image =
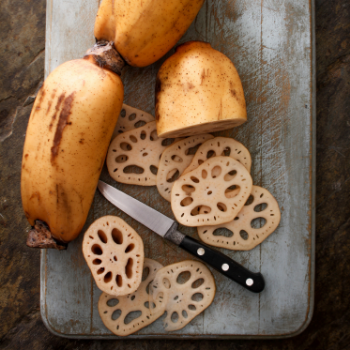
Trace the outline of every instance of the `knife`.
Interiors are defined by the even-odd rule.
[[[255,293],[260,293],[264,288],[265,284],[264,279],[261,273],[253,273],[232,259],[218,251],[182,233],[177,230],[178,223],[152,208],[121,191],[99,180],[98,189],[104,197],[114,205],[130,216],[162,237],[168,240],[182,248],[194,256],[212,267],[224,275],[242,286],[248,290]]]

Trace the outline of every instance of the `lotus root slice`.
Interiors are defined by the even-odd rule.
[[[171,191],[174,182],[190,164],[197,148],[206,141],[213,138],[213,136],[209,134],[203,134],[190,137],[174,143],[165,149],[160,159],[157,177],[157,188],[161,196],[165,199],[170,202],[171,198]]]
[[[158,166],[161,155],[165,148],[176,140],[170,139],[164,139],[158,138],[156,128],[156,122],[150,122],[141,127],[123,133],[114,138],[110,145],[107,155],[106,163],[110,176],[115,180],[122,183],[145,186],[152,186],[156,185]]]
[[[203,226],[220,224],[232,221],[237,215],[244,205],[250,195],[252,188],[252,180],[250,175],[246,168],[239,162],[229,157],[219,156],[207,160],[196,169],[186,174],[183,174],[174,184],[171,194],[171,206],[176,219],[179,223],[189,227],[198,226]]]
[[[252,161],[250,153],[246,147],[241,143],[231,138],[221,137],[217,137],[207,141],[201,145],[192,160],[188,167],[184,170],[183,175],[195,169],[200,165],[206,160],[212,157],[219,156],[228,156],[238,161],[245,166],[245,167],[250,173]]]
[[[82,247],[84,257],[88,265],[95,280],[97,287],[104,292],[114,296],[131,294],[138,288],[141,282],[144,257],[144,246],[141,237],[125,221],[118,217],[112,216],[105,216],[96,220],[88,229],[84,235]]]
[[[149,286],[152,282],[158,270],[160,270],[163,266],[159,263],[157,261],[145,258],[142,281],[139,287],[134,293],[124,296],[115,297],[103,292],[99,299],[98,306],[98,310],[101,318],[104,324],[110,331],[119,336],[126,336],[136,332],[152,323],[164,313],[165,309],[164,303],[155,303],[149,301]]]
[[[208,268],[200,262],[192,260],[187,260],[167,266],[159,270],[152,284],[153,290],[153,299],[155,303],[160,302],[166,304],[166,310],[167,314],[163,321],[166,331],[175,331],[184,327],[194,318],[206,309],[212,302],[215,296],[216,288],[214,277]]]
[[[262,242],[273,232],[274,232],[279,224],[281,216],[279,207],[277,201],[268,190],[258,186],[253,186],[252,192],[246,204],[238,214],[234,220],[228,223],[214,226],[203,226],[197,228],[200,239],[207,244],[232,250],[251,250]]]
[[[151,114],[125,104],[123,104],[122,109],[118,118],[117,124],[114,131],[112,138],[113,138],[121,133],[140,127],[144,125],[149,122],[154,121],[154,117]]]

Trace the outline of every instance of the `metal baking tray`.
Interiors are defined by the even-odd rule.
[[[254,183],[268,189],[278,200],[282,213],[281,225],[267,240],[251,251],[237,252],[223,250],[231,257],[253,271],[261,271],[266,281],[266,289],[259,295],[251,293],[213,270],[218,289],[213,304],[181,331],[170,333],[164,331],[161,320],[126,338],[138,339],[157,338],[265,338],[288,337],[298,334],[306,328],[312,317],[314,297],[315,200],[315,64],[314,3],[308,0],[252,0],[246,1],[206,0],[196,19],[180,42],[199,40],[209,42],[216,49],[227,55],[235,64],[242,80],[248,109],[248,122],[237,128],[219,134],[238,139],[251,151],[253,163],[252,172]],[[67,251],[42,250],[41,261],[41,312],[44,323],[52,333],[69,338],[113,339],[118,338],[105,328],[98,314],[97,303],[100,293],[93,280],[81,252],[82,234],[78,239],[70,244]],[[68,60],[82,57],[87,49],[94,44],[93,25],[99,4],[99,0],[79,0],[73,1],[47,0],[46,55],[46,76],[60,64]],[[139,232],[145,243],[145,256],[166,264],[177,262],[191,257],[179,248],[165,241],[118,210],[96,193],[85,228],[96,219],[107,214],[120,216]],[[154,112],[154,91],[156,74],[162,63],[174,50],[165,57],[147,68],[127,68],[122,75],[125,88],[125,103],[152,113]],[[104,168],[101,178],[167,215],[172,216],[169,203],[162,199],[155,187],[141,187],[118,184],[112,180]],[[196,229],[182,227],[184,233],[197,237]]]

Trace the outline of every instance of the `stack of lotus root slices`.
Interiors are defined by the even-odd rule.
[[[175,331],[181,329],[211,304],[215,296],[216,288],[214,277],[208,268],[200,262],[191,260],[184,261],[163,267],[159,262],[144,257],[144,248],[142,238],[123,220],[115,216],[105,216],[96,220],[85,233],[82,246],[83,254],[98,287],[102,292],[98,302],[98,311],[103,322],[110,331],[119,336],[126,336],[136,332],[154,322],[166,312],[166,317],[162,320],[166,331]]]
[[[161,196],[171,203],[172,210],[177,221],[184,226],[197,227],[199,238],[207,244],[232,250],[250,250],[257,246],[273,232],[279,224],[281,215],[277,201],[267,189],[254,185],[250,173],[252,163],[250,153],[244,145],[232,138],[216,137],[210,134],[202,134],[179,139],[162,139],[157,136],[156,124],[151,115],[124,105],[117,127],[119,133],[111,142],[107,156],[107,165],[110,176],[115,180],[122,183],[145,186],[152,186],[156,185]]]
[[[254,185],[250,173],[252,160],[249,151],[239,142],[231,138],[215,137],[210,134],[203,134],[177,139],[163,139],[158,137],[155,120],[152,115],[124,104],[107,155],[107,167],[111,177],[121,183],[144,186],[157,186],[159,193],[165,200],[169,201],[176,220],[184,226],[197,227],[199,238],[209,245],[234,250],[249,250],[254,248],[270,235],[277,227],[280,221],[280,210],[277,202],[267,189]],[[105,326],[115,334],[121,336],[127,336],[147,326],[166,313],[163,320],[165,331],[175,331],[181,329],[211,304],[214,298],[216,290],[214,277],[208,268],[200,262],[192,260],[183,261],[163,267],[159,262],[145,258],[142,238],[126,223],[120,217],[106,216],[95,221],[85,233],[83,243],[83,253],[97,285],[102,291],[98,304],[99,313]]]

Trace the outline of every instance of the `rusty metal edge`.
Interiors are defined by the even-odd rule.
[[[46,298],[46,250],[41,250],[40,263],[40,309],[43,322],[47,329],[53,334],[60,337],[71,339],[95,339],[118,340],[138,339],[142,340],[147,339],[190,339],[188,340],[199,339],[207,340],[214,339],[282,339],[294,337],[302,333],[309,325],[313,316],[314,308],[315,262],[315,245],[316,241],[315,234],[316,214],[315,210],[316,190],[316,45],[315,22],[315,0],[309,0],[310,12],[311,19],[310,23],[311,45],[311,95],[310,132],[311,136],[310,145],[311,150],[310,155],[311,160],[310,175],[311,185],[310,202],[311,206],[310,219],[310,260],[309,271],[310,279],[308,307],[304,322],[299,328],[292,332],[284,334],[270,335],[170,335],[133,335],[126,337],[120,337],[113,335],[104,335],[106,336],[81,334],[71,335],[61,333],[53,328],[50,324],[47,317]],[[50,0],[47,0],[47,9],[46,20],[49,24],[49,16],[51,15],[52,5]],[[48,72],[45,68],[45,78]]]

